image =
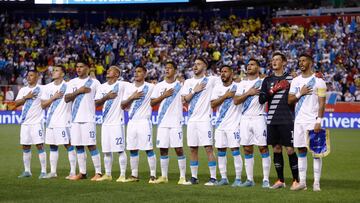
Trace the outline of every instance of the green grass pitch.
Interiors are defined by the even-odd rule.
[[[254,172],[256,185],[254,188],[233,188],[229,186],[217,187],[207,187],[203,185],[208,179],[209,175],[204,149],[200,149],[199,174],[200,184],[195,186],[182,186],[176,185],[178,178],[178,168],[177,161],[174,151],[170,152],[169,184],[155,185],[148,184],[149,172],[145,153],[140,153],[140,160],[139,173],[141,181],[137,183],[93,182],[86,180],[71,182],[64,179],[69,171],[67,156],[64,148],[60,148],[58,168],[58,178],[49,180],[37,180],[40,168],[36,150],[32,149],[32,169],[33,177],[26,179],[18,179],[17,176],[23,171],[22,158],[22,152],[19,142],[19,126],[13,125],[0,125],[0,202],[81,202],[107,202],[111,201],[115,202],[240,202],[278,201],[285,202],[315,202],[319,201],[342,202],[360,202],[360,164],[359,151],[360,137],[359,130],[331,130],[331,154],[323,160],[323,170],[321,180],[322,191],[318,193],[312,191],[313,172],[312,167],[312,162],[309,155],[308,170],[308,191],[293,192],[288,188],[274,191],[261,188],[262,173],[260,156],[256,151]],[[228,175],[231,183],[234,179],[234,170],[232,157],[228,155]],[[114,155],[113,178],[117,178],[119,173],[118,156]],[[287,186],[291,184],[290,171],[286,160],[285,175]],[[91,159],[88,154],[88,173],[91,177],[94,173]],[[272,165],[270,177],[271,182],[275,182],[276,174]],[[187,177],[190,177],[189,159],[187,159]],[[157,164],[157,174],[160,175],[160,164],[158,158]],[[127,176],[131,173],[128,162]],[[187,158],[189,154],[188,148],[185,146]],[[241,177],[245,180],[245,169]],[[160,151],[156,150],[157,158]],[[100,136],[98,126],[98,141]],[[48,162],[48,172],[50,167]]]

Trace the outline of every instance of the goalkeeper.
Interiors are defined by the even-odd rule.
[[[294,116],[293,110],[291,108],[288,104],[288,94],[291,82],[293,78],[290,74],[285,72],[284,69],[287,61],[285,56],[281,53],[276,52],[272,57],[272,60],[271,64],[273,72],[271,76],[265,78],[262,84],[259,99],[260,104],[268,103],[267,130],[267,144],[273,146],[273,161],[277,173],[278,179],[270,188],[273,189],[285,188],[284,173],[284,160],[282,154],[282,147],[283,145],[286,149],[293,178],[291,189],[299,183],[298,168],[298,159],[293,146],[293,138]]]

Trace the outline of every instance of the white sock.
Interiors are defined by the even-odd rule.
[[[77,152],[77,158],[79,167],[79,171],[81,174],[85,174],[87,173],[86,166],[86,154],[84,150],[85,149],[78,149]]]
[[[298,160],[298,164],[299,176],[300,184],[306,184],[306,180],[307,166],[307,161],[306,152],[304,156],[303,152],[301,155],[299,152]]]
[[[241,176],[243,164],[243,162],[242,158],[240,154],[240,151],[233,151],[232,154],[233,154],[234,162],[235,169],[236,179],[237,179],[241,180]]]
[[[253,173],[254,159],[253,154],[248,154],[250,155],[245,155],[245,168],[247,176],[247,180],[253,181]]]
[[[125,151],[119,153],[119,158],[120,172],[120,176],[126,176],[127,160],[127,155]]]
[[[221,176],[222,179],[227,179],[227,161],[226,152],[218,152],[218,159],[219,169]]]
[[[104,153],[104,161],[105,173],[106,175],[111,176],[112,168],[113,156],[111,152],[107,153]]]
[[[96,175],[97,174],[101,174],[101,160],[100,155],[97,149],[91,151],[90,152],[92,159],[95,170]]]
[[[148,153],[148,162],[150,170],[150,176],[152,176],[156,177],[156,156],[153,151],[152,151]]]
[[[314,182],[315,184],[319,184],[320,182],[321,173],[322,169],[322,159],[320,158],[315,158],[313,159],[314,175]]]
[[[57,169],[57,165],[59,154],[58,150],[51,150],[50,148],[50,159],[49,157],[51,170],[50,172],[56,174]]]
[[[137,177],[138,177],[138,172],[139,158],[138,151],[137,153],[131,154],[130,157],[130,162],[131,172],[132,176]]]
[[[30,149],[28,150],[23,150],[23,157],[24,171],[27,172],[31,173],[31,151]]]
[[[160,157],[161,171],[161,175],[162,177],[166,177],[167,179],[168,175],[168,171],[169,161],[169,157],[167,156],[162,156]]]
[[[210,173],[210,177],[214,179],[216,179],[216,161],[209,161],[208,164]]]
[[[41,168],[41,173],[46,173],[46,158],[47,160],[46,156],[46,152],[43,150],[38,150],[38,153],[40,154],[38,154],[40,162]]]
[[[178,156],[178,163],[180,174],[180,178],[185,178],[186,170],[186,157],[184,156]]]
[[[190,166],[192,178],[193,177],[197,179],[198,177],[198,161],[190,161]]]
[[[75,175],[76,173],[76,153],[73,146],[72,146],[67,149],[68,153],[68,157],[70,166],[70,175]]]
[[[271,164],[271,159],[269,155],[269,152],[268,152],[264,154],[261,154],[262,158],[263,175],[263,181],[269,181],[269,176]]]

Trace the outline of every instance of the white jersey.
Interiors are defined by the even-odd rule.
[[[228,98],[224,100],[224,102],[219,106],[218,106],[216,115],[217,117],[215,125],[216,129],[225,130],[232,130],[237,129],[241,118],[241,106],[239,105],[235,105],[233,101],[233,98]],[[226,87],[223,84],[219,85],[221,84],[216,85],[214,89],[211,97],[211,101],[217,99],[222,96],[229,90],[233,92],[236,92],[239,84],[233,83],[230,86]]]
[[[95,105],[94,100],[97,89],[98,88],[100,84],[98,80],[88,77],[84,79],[76,78],[73,79],[68,82],[68,87],[66,93],[66,94],[75,92],[75,91],[83,86],[89,87],[92,90],[88,93],[82,94],[77,95],[77,96],[72,103],[72,113],[71,111],[72,117],[71,115],[72,122],[80,123],[85,122],[95,122]]]
[[[311,94],[302,96],[298,101],[295,106],[295,123],[315,123],[316,119],[318,115],[319,106],[318,97],[326,97],[326,84],[323,79],[318,78],[313,75],[304,79],[301,75],[293,79],[290,87],[289,94],[295,95],[305,85],[309,86],[313,90]]]
[[[183,117],[182,104],[180,92],[181,88],[181,85],[179,81],[176,81],[170,84],[168,83],[164,80],[156,85],[153,92],[151,96],[151,99],[157,98],[161,96],[164,92],[165,90],[174,89],[174,92],[172,96],[166,98],[160,103],[158,115],[158,126],[165,127],[181,127],[181,123],[180,123]]]
[[[258,116],[265,115],[265,108],[264,110],[265,105],[260,104],[259,101],[259,96],[257,95],[253,95],[255,96],[250,96],[246,98],[246,100],[242,103],[241,114],[245,116]],[[241,95],[248,91],[252,87],[256,88],[260,88],[263,80],[259,78],[257,78],[253,80],[244,80],[239,83],[239,86],[236,95]]]
[[[124,111],[121,108],[121,102],[123,99],[124,93],[126,88],[129,83],[121,81],[118,81],[111,85],[110,86],[107,82],[101,85],[96,93],[95,100],[98,100],[102,98],[111,91],[118,94],[116,98],[107,100],[104,102],[102,112],[103,118],[103,125],[120,125],[123,120],[124,115]]]
[[[139,87],[136,87],[134,83],[130,83],[127,87],[124,94],[123,100],[126,100],[136,91],[140,92],[141,90],[144,94],[143,97],[133,101],[128,112],[129,112],[129,119],[131,120],[150,119],[152,111],[152,109],[150,105],[150,97],[154,88],[154,85],[150,83],[144,82],[144,84]]]
[[[219,77],[211,76],[207,76],[209,77],[198,78],[200,79],[191,78],[186,80],[183,87],[181,91],[181,96],[185,96],[189,94],[194,88],[197,84],[201,83],[205,83],[206,85],[204,90],[198,93],[194,94],[189,104],[188,111],[189,121],[210,121],[212,112],[211,103],[210,105],[212,91],[216,84],[220,82]]]
[[[46,127],[50,128],[59,127],[68,127],[70,126],[71,116],[71,103],[66,103],[64,97],[64,96],[54,101],[53,101],[47,111],[46,122]],[[54,84],[54,82],[50,83],[45,86],[44,87],[44,91],[41,97],[41,100],[47,100],[51,98],[56,92],[61,92],[65,94],[66,90],[67,92],[68,85],[64,80],[61,84],[57,85]]]
[[[22,109],[21,120],[21,124],[36,124],[41,123],[42,120],[44,116],[44,112],[42,108],[41,107],[41,99],[40,99],[43,92],[43,86],[39,85],[37,85],[31,88],[28,86],[21,88],[16,98],[16,100],[21,99],[25,96],[30,92],[34,93],[34,95],[37,95],[32,99],[27,99],[24,104]]]

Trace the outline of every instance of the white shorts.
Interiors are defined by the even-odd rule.
[[[74,146],[87,146],[96,145],[96,127],[95,123],[72,123],[70,130],[71,144]]]
[[[151,120],[130,120],[128,123],[127,130],[127,134],[126,141],[127,139],[126,145],[127,150],[152,150],[153,148],[152,133],[152,125],[150,121]]]
[[[309,130],[313,130],[315,126],[315,123],[295,123],[294,126],[294,147],[306,147],[308,146],[307,142],[308,140],[307,131]]]
[[[175,128],[177,127],[172,128],[168,127],[159,127],[157,130],[157,139],[156,144],[157,148],[176,148],[183,147],[183,134],[182,129],[181,127]]]
[[[241,118],[240,127],[240,134],[241,138],[240,141],[240,145],[245,146],[255,145],[258,146],[267,146],[267,135],[266,118],[263,116],[244,116]]]
[[[56,128],[46,128],[46,130],[45,143],[51,145],[60,145],[69,144],[70,142],[70,129],[67,127],[62,127]]]
[[[101,136],[102,152],[120,152],[124,151],[125,147],[125,137],[123,125],[102,125],[101,132]]]
[[[43,124],[37,123],[39,124],[23,124],[21,125],[20,134],[20,144],[23,145],[33,145],[40,144],[44,143],[45,137],[44,139],[45,135],[42,125]]]
[[[218,148],[236,148],[240,147],[240,131],[239,129],[231,130],[220,130],[216,129],[215,132],[215,147]]]
[[[212,146],[213,144],[213,137],[212,126],[210,122],[194,121],[190,121],[192,122],[188,122],[187,129],[187,143],[189,147],[206,146]]]

